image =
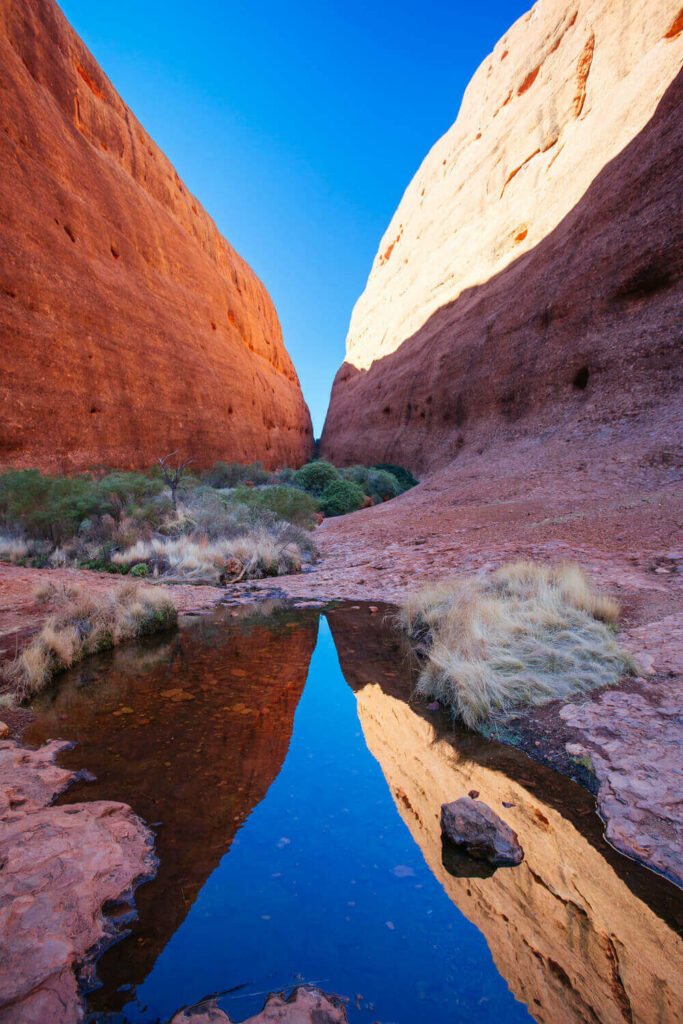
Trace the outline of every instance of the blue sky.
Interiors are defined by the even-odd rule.
[[[60,6],[122,96],[232,244],[260,276],[272,296],[313,417],[316,436],[321,432],[333,377],[344,356],[344,344],[352,307],[364,288],[379,241],[403,193],[429,148],[454,122],[466,83],[503,33],[531,4],[531,0],[491,0],[487,2],[329,2],[227,2],[223,0],[61,0]]]

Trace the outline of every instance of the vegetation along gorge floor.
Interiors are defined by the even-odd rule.
[[[288,7],[295,47],[277,5],[261,16],[271,32],[245,30],[239,5],[203,4],[179,25],[155,0],[137,10],[135,51],[124,19],[73,1],[0,1],[0,1024],[584,1024],[676,1024],[683,1019],[683,461],[682,342],[683,13],[677,0],[540,0],[526,13],[507,0],[483,10],[431,4],[406,34],[401,5],[385,8],[381,32],[368,12],[321,3],[314,20]],[[277,255],[272,298],[119,95],[64,13],[104,48],[108,32],[135,62],[143,94],[158,100],[147,73],[164,62],[166,31],[184,50],[176,84],[206,98],[215,71],[219,107],[258,139],[259,167],[278,176],[273,190],[243,166],[244,188],[258,188],[259,215],[227,216],[257,252]],[[323,339],[324,294],[298,292],[282,272],[322,269],[327,291],[342,295],[350,249],[312,242],[323,223],[327,241],[351,181],[336,179],[341,154],[321,164],[328,123],[354,157],[354,217],[364,215],[363,173],[383,190],[382,224],[394,165],[415,167],[353,306],[342,364]],[[354,122],[337,125],[332,113],[332,64],[322,90],[307,57],[295,114],[281,116],[310,31],[323,66],[344,50],[343,101]],[[333,384],[317,441],[310,408],[289,351],[305,340]],[[372,160],[374,141],[443,122],[441,92],[461,104],[453,125],[430,147]],[[359,144],[353,94],[368,61],[343,43],[343,29],[364,40],[382,93],[382,117],[364,96],[371,133]],[[402,65],[410,52],[419,123],[382,70],[384,51]],[[468,83],[433,84],[442,39],[459,40],[443,72],[479,65]],[[228,162],[203,153],[204,170],[232,203],[233,134]],[[277,132],[247,119],[259,88],[278,115]],[[309,152],[296,132],[304,96],[315,145]],[[281,158],[316,172],[290,188]],[[191,72],[196,39],[211,37],[213,49]],[[298,193],[311,206],[292,246]],[[151,10],[165,25],[145,42],[142,26]],[[269,204],[282,201],[286,243]],[[325,181],[325,216],[317,208],[316,177]],[[420,66],[423,34],[435,51]]]

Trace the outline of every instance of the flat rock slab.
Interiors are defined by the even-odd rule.
[[[457,848],[462,850],[475,859],[486,861],[490,864],[500,866],[512,866],[520,864],[524,856],[523,850],[518,842],[516,833],[483,802],[468,797],[464,797],[441,806],[441,826],[443,835]]]
[[[669,679],[666,687],[643,684],[637,691],[609,690],[593,699],[563,707],[559,713],[567,725],[577,730],[577,741],[565,744],[570,755],[589,759],[599,783],[598,807],[606,826],[606,838],[618,850],[656,869],[683,886],[683,722],[683,680],[680,676]]]
[[[118,936],[115,925],[101,913],[105,902],[130,902],[137,883],[153,876],[156,865],[151,832],[126,804],[102,801],[53,807],[47,805],[77,776],[56,766],[53,760],[65,744],[54,742],[32,752],[14,741],[0,741],[0,983],[0,1024],[69,1024],[83,1019],[83,1005],[76,974],[92,979],[94,956]]]
[[[286,998],[281,994],[274,994],[269,996],[263,1009],[260,1013],[245,1020],[242,1024],[347,1024],[347,1015],[338,998],[306,986],[299,986]],[[210,999],[190,1008],[183,1009],[173,1017],[170,1024],[232,1024],[232,1019],[218,1007],[215,999]]]

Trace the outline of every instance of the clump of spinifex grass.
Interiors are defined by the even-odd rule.
[[[631,657],[618,646],[613,630],[620,614],[617,602],[593,588],[577,565],[550,566],[531,562],[519,562],[505,566],[487,576],[474,576],[452,579],[424,589],[404,601],[399,618],[423,660],[416,690],[429,699],[438,699],[469,727],[475,728],[516,706],[543,703],[613,683],[621,676],[637,671]]]
[[[28,700],[49,684],[53,676],[87,656],[136,638],[169,628],[176,623],[177,613],[174,604],[161,589],[129,582],[104,594],[91,594],[79,586],[63,586],[46,583],[37,590],[35,599],[48,603],[54,610],[39,633],[4,672],[5,678],[18,702]]]

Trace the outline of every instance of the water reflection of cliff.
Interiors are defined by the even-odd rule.
[[[218,615],[183,629],[173,641],[126,649],[96,660],[84,671],[72,673],[39,711],[39,717],[25,733],[25,741],[35,745],[47,737],[62,736],[78,743],[64,758],[69,767],[89,769],[97,780],[74,787],[65,799],[112,799],[128,803],[149,823],[159,823],[156,845],[160,863],[156,878],[136,891],[138,918],[129,937],[105,953],[97,967],[104,987],[90,997],[91,1008],[125,1002],[125,994],[115,995],[122,983],[139,985],[182,922],[203,885],[229,847],[237,829],[263,797],[281,769],[291,738],[294,714],[304,686],[317,635],[317,615],[309,615],[273,627],[258,622],[241,631]]]
[[[415,712],[406,701],[405,683],[401,686],[400,657],[380,620],[360,623],[357,617],[341,609],[328,616],[344,675],[354,690],[366,743],[381,766],[398,809],[429,866],[453,902],[484,933],[497,966],[517,998],[524,1001],[539,1024],[672,1024],[683,1019],[683,944],[678,934],[636,894],[649,891],[675,916],[673,887],[604,847],[589,794],[512,750],[472,738],[439,736],[433,724]],[[443,867],[439,817],[441,803],[475,791],[517,831],[526,856],[520,868],[498,870],[490,878],[454,877]]]

